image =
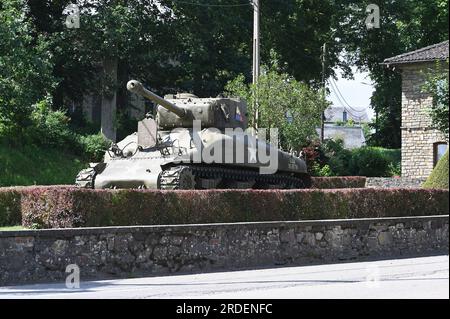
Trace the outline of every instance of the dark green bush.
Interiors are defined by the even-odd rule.
[[[21,224],[21,192],[16,189],[10,188],[0,188],[0,227],[7,226],[13,226]]]
[[[366,176],[370,177],[395,176],[400,175],[401,171],[400,163],[401,161],[401,153],[399,149],[386,149],[378,147],[363,147],[350,150],[344,148],[344,142],[340,139],[335,140],[331,139],[325,142],[322,146],[323,153],[325,154],[326,159],[322,165],[314,170],[320,173],[327,164],[332,176]],[[328,169],[324,171],[328,172]]]
[[[77,137],[77,141],[82,150],[83,153],[89,160],[94,162],[101,161],[104,154],[106,150],[110,145],[110,141],[108,141],[100,132],[99,134],[89,135],[84,136],[80,135]]]
[[[70,118],[66,115],[64,111],[58,110],[54,112],[51,108],[51,102],[48,98],[34,105],[34,108],[30,116],[31,124],[25,131],[26,139],[31,144],[43,146],[58,147],[66,150],[68,147],[73,145],[76,140],[75,135],[70,129],[69,126]]]
[[[349,176],[354,174],[350,170],[350,163],[352,155],[351,151],[344,148],[344,143],[342,139],[332,140],[334,139],[328,139],[323,146],[324,153],[328,160],[326,164],[330,167],[331,175],[338,176]]]
[[[363,147],[361,148],[355,149],[352,151],[352,155],[350,163],[350,171],[355,175],[371,177],[380,177],[389,176],[389,160],[385,157],[381,151],[375,148],[369,147]]]

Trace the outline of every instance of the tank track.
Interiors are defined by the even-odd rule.
[[[158,188],[164,190],[187,189],[195,189],[195,177],[193,173],[191,168],[187,166],[177,166],[164,170],[160,174],[158,180]]]
[[[95,169],[93,168],[88,168],[80,171],[76,177],[75,184],[76,186],[84,188],[94,188],[94,180],[96,173]]]
[[[202,189],[199,180],[204,179],[213,181],[220,180],[220,187],[210,187],[219,189],[228,188],[238,188],[235,183],[255,182],[252,187],[242,187],[245,188],[250,188],[269,189],[274,188],[289,189],[308,188],[312,185],[309,175],[295,176],[279,173],[270,175],[268,174],[260,174],[256,171],[242,169],[226,168],[210,166],[192,165],[184,165],[182,166],[175,166],[162,171],[160,175],[158,188],[167,190],[174,189]]]

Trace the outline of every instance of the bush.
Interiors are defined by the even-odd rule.
[[[64,113],[66,112],[60,110],[54,111],[51,108],[52,103],[50,98],[46,98],[35,105],[33,110],[30,116],[31,120],[31,124],[25,131],[26,138],[30,144],[54,147],[58,147],[62,149],[67,149],[68,147],[73,145],[76,139],[74,134],[69,127],[70,118]]]
[[[206,223],[275,221],[360,218],[435,215],[447,214],[449,207],[449,190],[403,189],[373,189],[367,188],[332,190],[311,189],[307,190],[221,190],[187,191],[133,190],[95,190],[71,188],[41,187],[22,188],[21,206],[23,227],[33,226],[43,228],[135,225],[187,224]]]
[[[431,174],[423,185],[424,188],[436,188],[449,189],[449,159],[448,150],[444,155],[439,161],[436,166],[433,170]]]
[[[339,139],[335,140],[329,138],[321,147],[320,151],[325,159],[315,166],[312,172],[315,175],[321,176],[323,167],[325,169],[325,173],[332,176],[366,176],[370,177],[393,176],[401,175],[401,152],[397,149],[386,149],[378,147],[363,147],[351,150],[345,149],[343,140]]]
[[[324,146],[324,151],[328,160],[328,164],[333,175],[343,176],[356,175],[350,169],[350,163],[352,155],[351,151],[344,148],[344,143],[342,139],[335,140],[329,139],[331,140],[327,140]]]
[[[355,175],[371,177],[382,177],[389,176],[389,162],[387,158],[378,149],[370,147],[361,147],[352,151],[352,155],[350,163],[350,171]]]
[[[0,227],[7,226],[13,226],[21,224],[21,192],[15,189],[9,188],[0,189]]]
[[[103,157],[106,150],[110,146],[110,142],[100,133],[99,134],[83,136],[81,135],[78,136],[78,142],[82,150],[85,155],[90,161],[95,162],[101,161]]]

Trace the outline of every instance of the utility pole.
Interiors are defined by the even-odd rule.
[[[326,96],[326,83],[325,72],[326,52],[326,43],[324,43],[322,49],[322,74],[323,94],[323,98],[327,97]],[[321,134],[320,138],[322,143],[324,142],[324,138],[325,118],[325,112],[322,112],[321,125]]]
[[[259,4],[259,0],[252,0],[253,2],[254,15],[253,38],[253,62],[252,73],[253,77],[252,82],[254,86],[256,91],[257,83],[260,73],[260,55],[259,24],[259,15],[260,9]],[[256,99],[256,92],[253,93],[255,94],[253,101],[253,105],[255,113],[254,114],[254,125],[256,136],[257,136],[259,117],[259,108],[258,103]]]

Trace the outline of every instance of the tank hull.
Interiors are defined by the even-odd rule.
[[[99,189],[110,188],[182,189],[237,188],[302,188],[309,187],[309,178],[306,165],[303,160],[288,153],[279,150],[273,146],[244,132],[233,132],[233,134],[225,134],[217,129],[207,128],[199,132],[185,127],[168,132],[159,132],[161,140],[160,145],[146,149],[138,148],[138,134],[132,134],[117,144],[127,156],[114,157],[110,152],[106,152],[104,162],[81,172],[77,178],[77,185]],[[90,177],[82,179],[88,172]],[[178,183],[177,179],[186,181]]]

